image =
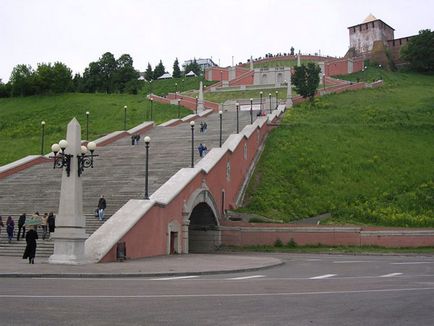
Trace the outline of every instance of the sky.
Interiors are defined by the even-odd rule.
[[[223,66],[244,62],[249,58],[263,56],[267,53],[289,52],[292,46],[303,53],[321,52],[322,55],[344,56],[349,46],[348,27],[361,23],[371,13],[395,29],[395,38],[414,35],[421,29],[434,29],[434,0],[369,0],[359,1],[335,0],[113,0],[0,0],[0,80],[7,82],[14,66],[18,64],[30,64],[35,70],[38,63],[63,62],[75,73],[82,73],[89,63],[97,60],[106,52],[112,52],[116,58],[126,53],[131,54],[136,70],[144,71],[149,63],[154,67],[161,59],[167,70],[171,73],[175,57],[181,62],[193,58],[212,58],[214,62]]]

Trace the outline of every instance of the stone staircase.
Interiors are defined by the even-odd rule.
[[[100,195],[104,194],[107,201],[106,217],[110,216],[123,206],[129,199],[142,199],[144,195],[145,171],[145,148],[143,140],[144,136],[151,136],[149,152],[149,196],[181,168],[189,167],[191,163],[191,129],[188,121],[172,127],[166,127],[156,126],[142,136],[138,145],[131,145],[131,137],[125,137],[105,147],[97,148],[96,152],[99,156],[95,159],[94,168],[85,170],[83,176],[83,213],[86,217],[86,233],[91,234],[100,226],[100,222],[93,215]],[[24,212],[30,217],[35,210],[43,213],[52,211],[57,214],[61,181],[61,169],[52,169],[52,163],[39,164],[0,180],[0,214],[5,222],[8,215],[12,215],[17,226],[18,216]],[[200,160],[197,149],[199,143],[205,144],[209,149],[219,146],[219,116],[216,112],[208,116],[197,119],[195,129],[195,163]],[[0,255],[22,256],[25,245],[25,240],[17,242],[16,238],[11,244],[7,244],[6,229],[2,228],[0,236]],[[234,108],[226,110],[223,114],[223,142],[232,133],[236,133],[236,113]],[[43,241],[41,234],[38,243],[37,256],[49,256],[53,250],[53,243],[49,241]],[[248,111],[239,112],[240,122],[240,130],[251,121]],[[206,121],[208,128],[206,133],[199,133],[199,121]]]

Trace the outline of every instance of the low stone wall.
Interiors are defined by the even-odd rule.
[[[411,247],[434,246],[434,229],[383,228],[356,227],[324,226],[305,226],[261,224],[251,224],[245,223],[241,226],[227,226],[231,224],[226,222],[226,225],[221,227],[221,236],[222,244],[236,246],[259,245],[273,245],[277,239],[281,240],[284,244],[290,241],[294,241],[299,245],[318,245],[318,244],[330,246],[364,246],[401,247]]]

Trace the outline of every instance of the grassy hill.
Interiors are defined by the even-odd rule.
[[[333,215],[327,222],[331,223],[394,226],[424,226],[434,227],[434,77],[408,73],[392,73],[370,67],[366,71],[344,77],[350,80],[364,79],[369,80],[381,78],[385,80],[385,87],[327,96],[316,100],[315,108],[305,104],[296,107],[285,114],[281,126],[273,131],[267,139],[266,147],[249,185],[244,206],[241,211],[250,212],[276,219],[290,221],[329,212]]]
[[[67,123],[75,116],[82,126],[82,139],[86,139],[86,111],[90,111],[89,120],[89,139],[95,139],[116,130],[124,130],[124,106],[127,105],[127,130],[145,121],[150,120],[150,108],[149,103],[144,96],[119,94],[83,94],[75,93],[50,96],[35,96],[29,97],[0,99],[0,165],[6,164],[28,155],[40,154],[41,146],[41,121],[45,121],[45,153],[51,152],[51,144],[65,138]],[[153,103],[153,120],[158,124],[178,116],[178,106]],[[188,109],[180,108],[181,117],[191,113]]]
[[[149,94],[152,90],[152,93],[160,96],[164,96],[170,93],[175,93],[176,91],[183,92],[194,90],[198,90],[200,85],[200,81],[203,81],[203,85],[206,86],[216,83],[216,81],[211,81],[203,80],[203,78],[197,77],[185,77],[181,78],[177,78],[156,80],[151,83],[145,82],[144,86],[141,91],[141,94]]]

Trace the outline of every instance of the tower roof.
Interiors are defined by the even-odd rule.
[[[364,23],[366,23],[377,20],[377,18],[373,15],[370,13],[365,19],[363,22]]]

